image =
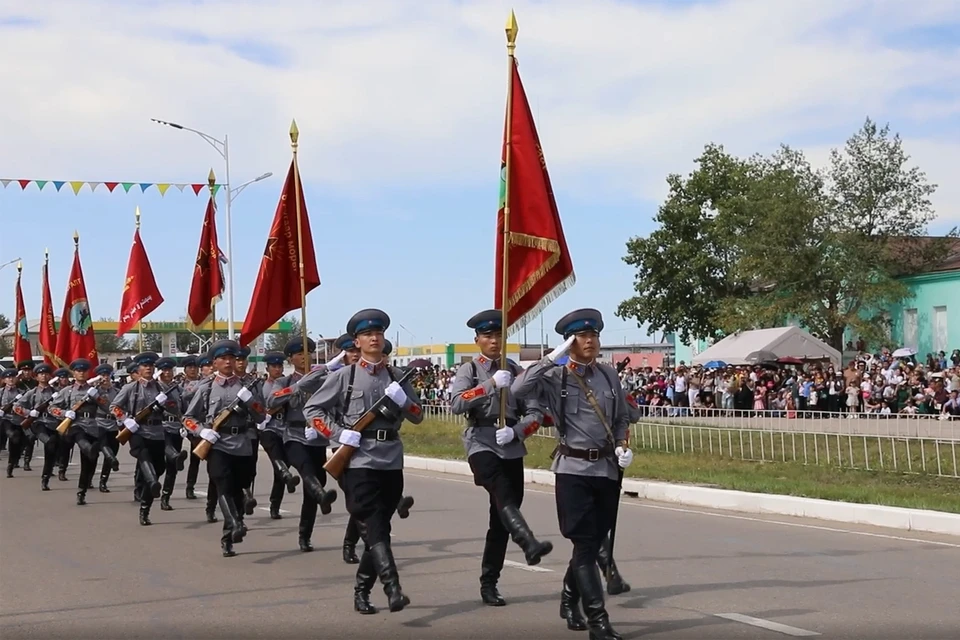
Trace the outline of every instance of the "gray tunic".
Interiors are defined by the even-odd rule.
[[[328,374],[321,387],[307,402],[303,410],[306,421],[321,434],[331,440],[335,440],[344,429],[351,426],[384,395],[386,387],[395,379],[399,379],[403,375],[396,367],[390,367],[393,377],[382,363],[375,365],[362,360],[357,364],[347,366]],[[374,438],[362,438],[359,447],[349,462],[348,468],[355,469],[399,470],[403,468],[403,446],[398,436],[395,440],[378,440]],[[398,421],[390,422],[379,416],[367,427],[367,431],[384,430],[388,432],[398,432],[404,419],[414,424],[422,423],[423,416],[418,396],[408,381],[402,387],[409,400]],[[354,383],[349,399],[345,398],[352,370],[354,373]]]
[[[275,389],[267,398],[267,409],[281,408],[281,413],[270,422],[281,425],[284,442],[292,441],[308,446],[324,447],[330,445],[328,435],[317,429],[318,437],[308,441],[304,433],[307,423],[304,413],[304,406],[309,398],[319,389],[328,375],[326,366],[303,375],[298,372],[277,379]]]
[[[2,419],[9,421],[15,425],[20,425],[22,418],[15,410],[17,403],[22,402],[24,397],[33,390],[25,391],[15,386],[11,387],[4,385],[0,391],[0,410],[10,404],[10,410],[6,412]]]
[[[32,428],[36,430],[40,428],[55,429],[59,421],[49,413],[54,396],[59,394],[51,386],[38,386],[26,392],[14,405],[14,411],[22,418],[26,418],[31,410],[39,409],[44,403],[51,402],[47,406],[47,410],[40,413],[33,423]],[[15,424],[19,424],[23,421],[16,421]]]
[[[164,411],[162,418],[164,430],[169,433],[177,434],[178,436],[182,426],[182,416],[185,408],[182,398],[180,385],[173,383],[167,389],[165,384],[160,386],[164,388],[167,399],[163,406]]]
[[[180,385],[180,393],[184,411],[189,405],[199,386],[202,381],[201,377],[193,380],[184,379]]]
[[[101,434],[101,428],[97,420],[97,416],[101,406],[109,406],[106,399],[99,398],[100,389],[97,389],[98,396],[94,399],[87,394],[92,387],[86,383],[76,383],[63,388],[55,401],[51,402],[49,413],[62,420],[68,410],[74,410],[76,417],[71,424],[71,430],[78,429],[95,438],[99,438]]]
[[[262,387],[262,391],[265,401],[265,405],[271,418],[264,427],[264,430],[272,432],[282,436],[284,432],[283,411],[271,404],[271,398],[274,393],[282,388],[280,382],[283,378],[272,379],[268,377],[263,383]]]
[[[137,380],[123,386],[110,404],[110,409],[116,418],[120,422],[129,417],[134,419],[138,412],[154,403],[161,390],[159,383],[154,380]],[[147,440],[164,440],[163,411],[156,407],[146,420],[138,423],[140,427],[137,434]]]
[[[103,398],[103,402],[99,405],[99,410],[97,414],[97,422],[101,429],[105,431],[119,431],[119,426],[116,417],[110,412],[109,408],[119,391],[113,384],[107,387],[98,386],[100,393],[100,398]]]
[[[211,376],[200,383],[184,414],[183,425],[198,437],[202,428],[210,428],[221,410],[231,407],[237,399],[238,392],[244,387],[236,376],[228,379],[217,376]],[[219,440],[213,445],[213,449],[235,456],[253,456],[252,438],[248,433],[251,422],[260,422],[264,417],[263,400],[258,389],[259,385],[255,385],[251,390],[252,398],[246,403],[239,403],[246,410],[234,411],[222,426],[219,432]],[[248,413],[252,414],[252,420],[248,417]]]
[[[615,369],[607,365],[595,363],[586,367],[570,361],[567,375],[565,413],[566,445],[576,449],[599,449],[607,445],[609,441],[606,429],[576,380],[575,375],[580,374],[587,388],[592,391],[612,431],[616,442],[626,440],[629,416],[624,394]],[[560,419],[562,369],[546,357],[525,370],[514,382],[511,388],[517,399],[539,398],[544,409],[550,412],[559,426]],[[611,455],[596,461],[591,461],[557,455],[551,469],[556,473],[618,479],[618,466],[615,456]]]
[[[516,434],[516,438],[502,447],[496,443],[496,432],[499,428],[500,402],[500,393],[495,387],[492,375],[499,368],[497,363],[479,354],[471,363],[464,363],[457,371],[452,390],[451,411],[455,414],[467,414],[468,422],[463,434],[463,441],[468,458],[478,452],[491,452],[503,459],[517,459],[526,455],[524,440],[537,431],[543,419],[535,398],[520,404],[511,394],[509,388],[503,390],[507,394],[506,407],[506,417]],[[520,370],[518,365],[508,360],[508,365],[515,374]]]

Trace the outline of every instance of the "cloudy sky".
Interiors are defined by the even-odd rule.
[[[618,302],[632,293],[632,274],[621,259],[628,236],[649,233],[669,172],[687,173],[705,142],[719,142],[735,153],[771,152],[781,141],[804,148],[817,161],[859,128],[867,115],[900,131],[913,158],[939,186],[937,232],[960,220],[960,3],[951,0],[739,1],[470,1],[208,1],[0,0],[0,178],[174,183],[204,181],[211,166],[222,180],[224,161],[197,136],[151,123],[150,118],[171,120],[230,140],[233,185],[272,170],[274,176],[243,191],[232,208],[236,318],[244,316],[290,154],[288,127],[295,117],[301,130],[300,164],[324,284],[308,297],[310,329],[326,335],[339,335],[352,312],[369,305],[383,308],[401,325],[402,344],[469,340],[465,319],[493,303],[494,237],[506,76],[503,24],[512,5],[520,25],[517,54],[552,178],[579,282],[544,313],[547,332],[564,312],[583,305],[600,308],[608,323],[605,342],[646,341],[646,331],[612,316]],[[82,259],[93,316],[116,318],[137,205],[143,213],[142,233],[166,302],[150,319],[173,320],[183,317],[205,200],[188,190],[116,192],[27,187],[13,183],[0,191],[0,264],[21,256],[28,316],[38,316],[43,249],[49,246],[55,313],[60,314],[76,228],[80,233]],[[0,313],[13,316],[16,270],[10,265],[0,275]],[[529,342],[539,340],[539,323],[528,330]],[[226,248],[225,223],[220,217],[221,244]]]

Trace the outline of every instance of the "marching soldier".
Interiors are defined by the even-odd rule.
[[[159,372],[158,382],[163,393],[167,396],[162,417],[164,430],[165,454],[165,472],[160,499],[160,507],[164,512],[173,510],[170,501],[178,472],[184,470],[184,463],[189,453],[183,450],[183,444],[185,431],[181,424],[183,407],[180,387],[174,380],[174,371],[176,367],[176,360],[170,357],[164,357],[157,360],[155,367]]]
[[[591,640],[619,640],[623,638],[612,628],[604,603],[603,587],[597,564],[600,547],[615,524],[620,494],[619,477],[633,458],[627,442],[628,409],[618,375],[612,367],[596,362],[603,322],[600,312],[593,309],[582,309],[567,314],[556,324],[556,330],[566,341],[518,376],[510,389],[519,400],[540,399],[555,417],[559,441],[552,467],[556,475],[556,501],[561,534],[573,543],[573,555],[565,576],[561,598],[561,617],[565,618],[570,629],[589,628]],[[569,362],[563,366],[556,366],[556,360],[569,351]],[[578,599],[586,615],[586,626],[578,609]]]
[[[268,351],[263,358],[268,372],[262,388],[268,411],[268,418],[257,427],[260,431],[260,441],[271,462],[274,471],[270,497],[270,518],[281,519],[280,509],[285,488],[291,493],[295,492],[296,487],[300,482],[300,477],[291,473],[284,448],[284,441],[286,413],[282,407],[276,407],[271,402],[273,394],[284,387],[283,367],[286,357],[282,352]]]
[[[209,360],[205,354],[200,356],[186,356],[182,362],[184,377],[180,385],[180,393],[184,407],[188,406],[202,379],[200,372],[200,364],[208,365]],[[188,441],[191,453],[189,457],[189,462],[186,481],[185,494],[186,499],[191,500],[196,499],[195,487],[199,471],[200,459],[192,454],[192,450],[199,444],[199,438],[188,432]]]
[[[418,425],[424,418],[413,385],[397,383],[399,371],[383,364],[384,332],[391,322],[385,312],[375,309],[366,309],[355,314],[348,323],[346,332],[354,337],[362,355],[358,362],[329,374],[321,387],[305,405],[304,414],[309,425],[321,435],[357,449],[339,481],[346,498],[347,511],[356,519],[365,547],[357,570],[354,609],[364,615],[378,612],[368,599],[378,574],[388,599],[390,612],[401,611],[411,601],[402,591],[390,541],[390,521],[403,493],[403,447],[398,433],[404,419]],[[384,396],[390,400],[383,407],[389,418],[380,413],[363,433],[349,428]]]
[[[0,374],[2,389],[0,389],[0,432],[4,435],[8,451],[7,478],[13,478],[13,471],[19,464],[20,457],[27,439],[21,427],[22,417],[16,410],[16,403],[22,399],[25,393],[17,384],[17,371],[13,369],[5,369]]]
[[[155,366],[160,357],[154,352],[142,352],[133,359],[137,366],[137,379],[121,388],[109,407],[117,420],[132,433],[129,443],[131,455],[137,459],[140,473],[138,481],[140,502],[139,521],[142,527],[151,525],[149,514],[153,501],[161,495],[159,477],[165,473],[166,464],[165,453],[165,429],[162,421],[164,412],[174,400],[170,399],[154,378]],[[136,416],[148,408],[147,416],[141,421],[136,420]]]
[[[242,521],[244,502],[243,488],[249,487],[253,460],[252,442],[247,432],[252,417],[257,424],[265,418],[262,400],[252,389],[257,385],[242,386],[236,368],[237,358],[242,350],[235,340],[219,340],[211,346],[209,354],[216,370],[216,375],[201,382],[184,414],[183,424],[187,429],[212,445],[207,461],[207,468],[210,479],[216,484],[218,500],[224,520],[221,548],[224,557],[236,556],[233,545],[242,541],[247,531]],[[212,427],[222,411],[226,417],[215,431]]]
[[[258,503],[254,495],[259,453],[259,425],[248,416],[248,436],[252,442],[253,460],[249,486],[243,489],[244,497],[243,514],[252,515]],[[263,399],[262,380],[257,379],[256,372],[248,373],[248,361],[251,351],[248,346],[242,346],[236,360],[236,370],[242,385],[247,386],[254,384],[254,388],[250,389],[259,397]]]
[[[117,439],[119,428],[116,418],[109,409],[119,390],[113,383],[114,368],[107,364],[101,364],[93,371],[98,378],[97,388],[99,392],[98,401],[99,406],[96,420],[100,428],[100,447],[104,455],[98,490],[102,493],[109,493],[110,491],[107,485],[111,471],[119,471],[119,462],[117,458],[120,445]]]
[[[35,369],[36,363],[31,359],[27,360],[23,360],[17,364],[20,374],[19,386],[24,393],[38,386],[38,382],[36,378]],[[22,433],[25,438],[22,449],[23,467],[23,471],[31,471],[31,463],[34,451],[36,441],[36,437],[32,431],[26,431]]]
[[[303,485],[303,495],[300,515],[298,543],[301,552],[313,551],[311,541],[318,505],[323,516],[330,513],[332,503],[336,500],[337,491],[325,489],[327,476],[324,467],[329,436],[308,425],[303,412],[304,404],[320,387],[328,373],[328,367],[324,366],[308,373],[309,362],[304,359],[302,339],[296,338],[287,343],[284,352],[295,370],[292,374],[279,379],[275,390],[267,400],[269,409],[283,409],[285,429],[283,439],[286,458],[299,472]],[[313,353],[316,348],[314,341],[308,338],[307,351]]]
[[[338,368],[355,364],[360,358],[360,351],[353,336],[348,333],[344,333],[336,339],[335,346],[340,349],[340,353],[331,362],[327,363],[328,370],[332,371]],[[343,561],[348,564],[359,564],[360,559],[356,554],[356,546],[360,539],[360,534],[356,519],[350,515],[345,529],[342,552]],[[389,342],[384,338],[384,350]],[[340,447],[334,446],[332,450],[335,451]],[[342,358],[337,362],[337,358]]]
[[[66,473],[72,454],[74,443],[69,433],[57,438],[57,452],[58,480],[62,482],[68,481]],[[53,384],[55,391],[61,391],[72,385],[72,375],[70,370],[66,367],[62,367],[55,370],[53,376]]]
[[[56,432],[57,422],[48,412],[49,406],[59,395],[60,391],[56,391],[50,384],[52,368],[46,364],[40,364],[35,367],[35,373],[38,384],[35,388],[25,393],[14,405],[14,409],[21,418],[31,417],[34,421],[30,429],[44,447],[44,462],[41,474],[41,487],[43,491],[49,491],[49,481],[55,465],[60,457],[61,447],[61,436]]]
[[[476,314],[466,324],[476,332],[475,341],[482,353],[458,369],[453,385],[451,409],[454,414],[466,414],[467,424],[463,438],[467,457],[476,485],[484,487],[489,495],[489,522],[481,564],[480,593],[483,603],[489,606],[502,606],[506,604],[497,587],[510,535],[523,550],[528,564],[535,565],[554,548],[552,543],[538,541],[520,512],[524,490],[524,473],[523,458],[526,454],[524,440],[537,431],[542,421],[542,413],[538,410],[535,397],[520,403],[509,394],[509,387],[521,367],[508,359],[508,369],[499,369],[499,363],[503,344],[502,311],[489,310]],[[507,394],[505,426],[499,424],[501,390]]]

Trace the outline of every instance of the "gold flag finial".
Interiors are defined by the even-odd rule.
[[[289,133],[291,141],[291,144],[295,146],[298,145],[299,131],[296,122],[293,118]]]
[[[49,249],[47,248],[45,248],[45,262],[48,262],[49,260]]]
[[[512,50],[515,46],[516,39],[518,34],[518,27],[514,11],[512,9],[506,23],[505,29],[507,40],[508,48]]]
[[[137,206],[135,212],[136,224],[136,228],[139,229],[140,227],[140,221],[141,215],[140,211],[139,206]]]
[[[216,179],[215,174],[213,169],[211,167],[211,169],[208,175],[208,184],[211,189],[212,189],[215,184]]]
[[[75,247],[78,247],[79,241],[79,233],[76,229],[73,236],[74,244],[75,242]]]
[[[17,265],[18,275],[22,272],[22,261],[18,261]]]

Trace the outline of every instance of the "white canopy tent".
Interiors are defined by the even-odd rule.
[[[754,351],[770,351],[778,357],[791,357],[809,360],[829,359],[837,367],[843,366],[841,353],[802,329],[792,326],[776,328],[746,331],[728,336],[705,350],[692,359],[693,364],[704,364],[711,361],[721,361],[731,365],[739,365],[748,364],[745,358]]]

